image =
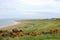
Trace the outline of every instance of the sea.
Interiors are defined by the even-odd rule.
[[[17,21],[10,19],[0,19],[0,28],[8,26],[13,24]]]

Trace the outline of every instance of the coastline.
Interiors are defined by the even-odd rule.
[[[0,27],[0,30],[6,30],[11,31],[13,29],[22,29],[23,27],[26,23],[30,23],[29,22],[25,22],[19,21],[15,21],[15,22],[7,26],[4,26]]]
[[[22,23],[20,22],[15,22],[12,24],[10,24],[6,26],[0,26],[0,30],[2,28],[6,28],[7,27],[17,25]]]

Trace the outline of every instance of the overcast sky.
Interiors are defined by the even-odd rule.
[[[27,19],[32,19],[45,18],[59,18],[60,16],[60,0],[0,0],[0,18],[14,18]]]

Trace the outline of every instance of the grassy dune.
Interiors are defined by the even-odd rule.
[[[22,20],[24,21],[19,20],[16,22],[21,22],[21,24],[19,24],[11,26],[5,28],[1,28],[0,30],[6,30],[10,31],[15,28],[20,30],[20,29],[24,31],[25,32],[40,31],[47,31],[51,29],[57,29],[55,28],[60,29],[60,20]],[[18,37],[14,38],[6,37],[2,39],[0,36],[0,39],[3,40],[7,40],[5,39],[12,40],[60,40],[60,34],[45,34],[47,35],[42,35],[34,36],[30,36],[26,35],[22,37]]]

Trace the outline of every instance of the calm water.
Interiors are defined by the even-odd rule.
[[[0,27],[8,26],[14,24],[16,22],[14,20],[6,19],[0,19]]]

